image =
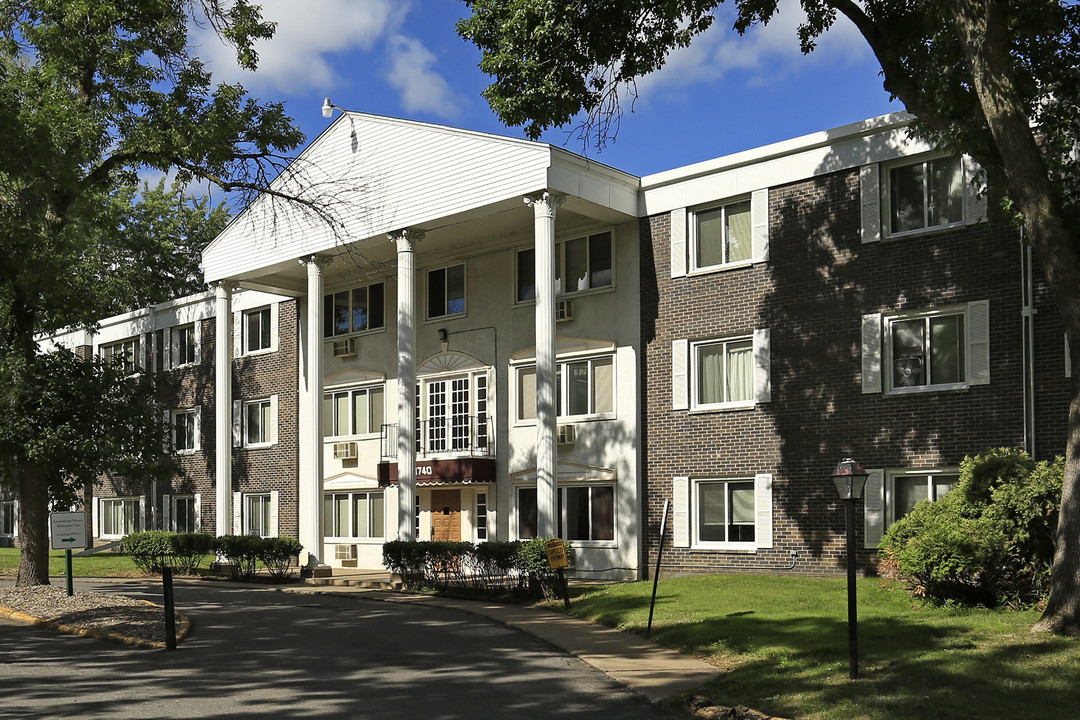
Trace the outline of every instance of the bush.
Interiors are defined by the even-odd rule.
[[[917,594],[939,601],[955,601],[993,605],[1005,604],[1024,606],[1038,602],[1047,592],[1064,466],[1063,459],[1037,463],[1021,450],[1000,448],[964,460],[958,485],[937,502],[920,502],[912,512],[892,525],[883,539],[880,552]]]
[[[520,542],[518,549],[516,563],[517,569],[527,578],[530,595],[553,599],[561,596],[562,590],[558,572],[549,567],[545,546],[546,542],[554,538],[536,538]],[[566,548],[568,561],[572,566],[575,558],[573,548],[567,544]]]
[[[303,550],[303,546],[298,540],[288,537],[277,537],[275,538],[261,538],[257,552],[258,560],[262,562],[275,582],[284,582],[289,576],[292,569],[296,564],[299,553]]]
[[[249,535],[227,535],[215,538],[213,542],[213,550],[219,557],[224,558],[229,566],[230,578],[250,581],[254,579],[257,567],[258,556],[261,549],[261,537]]]
[[[212,540],[210,536],[202,533],[175,533],[160,531],[148,531],[126,535],[121,542],[121,550],[130,555],[137,567],[146,572],[160,573],[165,566],[171,567],[175,572],[182,574],[192,574],[200,565],[205,554],[210,553]]]

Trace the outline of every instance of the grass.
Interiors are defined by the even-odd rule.
[[[1013,720],[1018,717],[1060,719],[1076,717],[1080,707],[1080,640],[1029,633],[1038,612],[933,607],[912,599],[900,585],[871,577],[858,580],[860,680],[848,680],[846,579],[732,575],[664,579],[659,584],[652,636],[655,641],[703,659],[726,671],[700,691],[719,705],[746,705],[777,716],[810,720]],[[651,582],[577,588],[572,614],[644,635],[648,617]]]
[[[97,554],[83,557],[73,557],[72,566],[73,577],[138,577],[146,574],[137,568],[131,558],[125,554],[106,551]],[[18,567],[20,550],[16,548],[0,548],[0,575],[15,575]],[[50,551],[49,564],[49,576],[66,576],[66,566],[65,551]],[[200,567],[205,571],[211,558],[205,558]]]

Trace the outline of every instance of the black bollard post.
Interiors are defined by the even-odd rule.
[[[176,638],[173,587],[172,567],[165,566],[162,570],[163,591],[164,595],[166,648],[167,650],[171,651],[176,649]]]

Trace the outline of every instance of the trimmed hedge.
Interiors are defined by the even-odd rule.
[[[202,533],[175,533],[160,531],[149,531],[129,534],[121,540],[121,550],[130,556],[137,567],[146,572],[160,573],[164,567],[170,567],[177,573],[187,575],[194,574],[205,555],[211,552],[213,537]]]
[[[511,542],[489,541],[475,545],[468,542],[422,542],[390,541],[383,545],[383,564],[391,572],[400,576],[405,587],[410,590],[431,589],[442,591],[453,590],[489,595],[507,594],[534,598],[559,596],[560,588],[557,571],[549,569],[544,543],[551,538],[537,538],[532,540]],[[573,562],[573,549],[567,546],[568,559]]]
[[[287,537],[265,538],[252,535],[228,535],[215,538],[213,542],[213,550],[228,563],[231,578],[250,582],[254,580],[259,561],[265,566],[274,581],[281,582],[286,581],[296,564],[298,555],[303,549],[302,543],[293,538]]]

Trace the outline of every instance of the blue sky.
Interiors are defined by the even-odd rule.
[[[640,81],[634,112],[625,112],[616,142],[600,152],[568,138],[565,130],[552,130],[542,139],[634,174],[646,175],[902,109],[882,88],[876,63],[862,38],[843,20],[821,40],[818,50],[806,57],[799,52],[795,33],[800,11],[795,0],[781,0],[782,13],[770,24],[741,37],[731,30],[731,7],[721,5],[714,28],[671,58],[666,68]],[[199,33],[200,53],[218,80],[242,83],[255,97],[283,102],[311,141],[328,125],[319,112],[325,95],[342,108],[417,120],[522,138],[521,129],[503,127],[480,94],[490,80],[477,67],[480,51],[457,36],[453,25],[468,9],[458,0],[262,0],[264,17],[279,23],[275,39],[259,46],[260,68],[255,74],[237,69],[226,48],[211,33]]]

